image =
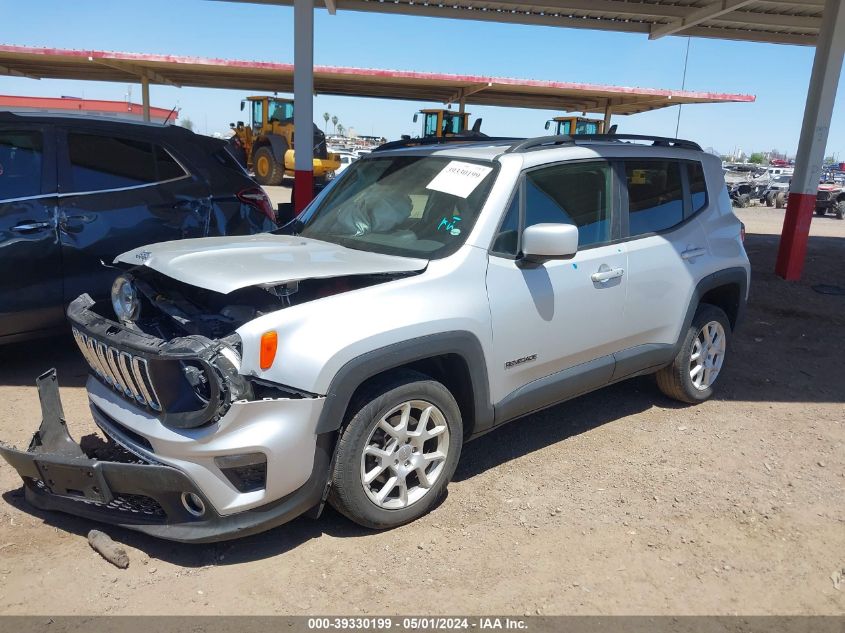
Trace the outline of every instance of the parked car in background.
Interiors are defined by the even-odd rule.
[[[335,171],[335,178],[339,175],[350,165],[358,158],[357,154],[347,151],[340,151],[335,153],[338,155],[340,161],[340,165]]]
[[[785,207],[791,181],[793,174],[781,174],[773,176],[760,195],[760,201],[770,207],[775,206],[779,208]]]
[[[834,182],[826,182],[820,184],[817,191],[817,197],[815,211],[818,216],[823,216],[830,212],[834,214],[836,218],[841,220],[845,215],[845,188],[842,184]]]
[[[107,298],[118,271],[109,265],[118,254],[146,244],[201,236],[250,234],[275,229],[275,215],[268,197],[226,150],[224,141],[194,134],[184,128],[71,116],[21,115],[0,112],[0,344],[51,332],[64,324],[66,304],[82,293]]]

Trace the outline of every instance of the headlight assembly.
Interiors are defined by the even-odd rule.
[[[136,320],[139,316],[141,307],[140,298],[131,277],[120,275],[115,281],[112,286],[111,297],[112,304],[115,314],[120,321],[125,323]]]

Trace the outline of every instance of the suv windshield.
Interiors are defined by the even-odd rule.
[[[347,247],[386,254],[433,259],[445,257],[459,248],[473,227],[498,171],[494,163],[429,156],[385,156],[357,161],[344,171],[341,177],[316,200],[300,219],[304,226],[300,232],[302,236],[340,244]]]

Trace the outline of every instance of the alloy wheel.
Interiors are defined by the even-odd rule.
[[[431,403],[420,400],[412,400],[401,403],[382,416],[370,434],[361,457],[361,482],[368,497],[378,507],[395,510],[407,507],[419,501],[429,492],[442,474],[449,450],[449,429],[444,415],[440,409]]]
[[[695,388],[703,391],[711,387],[714,383],[721,369],[724,360],[726,345],[726,335],[723,326],[717,321],[710,321],[701,328],[693,342],[690,359],[689,374]]]

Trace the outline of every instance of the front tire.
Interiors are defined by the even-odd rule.
[[[253,168],[256,181],[263,186],[276,186],[282,183],[284,175],[284,165],[276,161],[270,146],[264,145],[253,152]]]
[[[418,372],[403,371],[371,387],[358,401],[355,413],[341,433],[332,475],[332,486],[329,499],[333,507],[359,525],[373,529],[390,529],[412,521],[428,512],[440,499],[453,475],[459,458],[463,439],[463,429],[460,410],[453,396],[445,386]]]
[[[837,202],[835,209],[835,217],[841,221],[845,215],[845,200],[841,200]]]
[[[722,369],[731,335],[730,323],[725,313],[718,307],[708,304],[700,304],[681,344],[680,350],[671,364],[658,371],[656,375],[658,387],[668,397],[686,403],[694,404],[705,401],[713,395],[715,383]]]

